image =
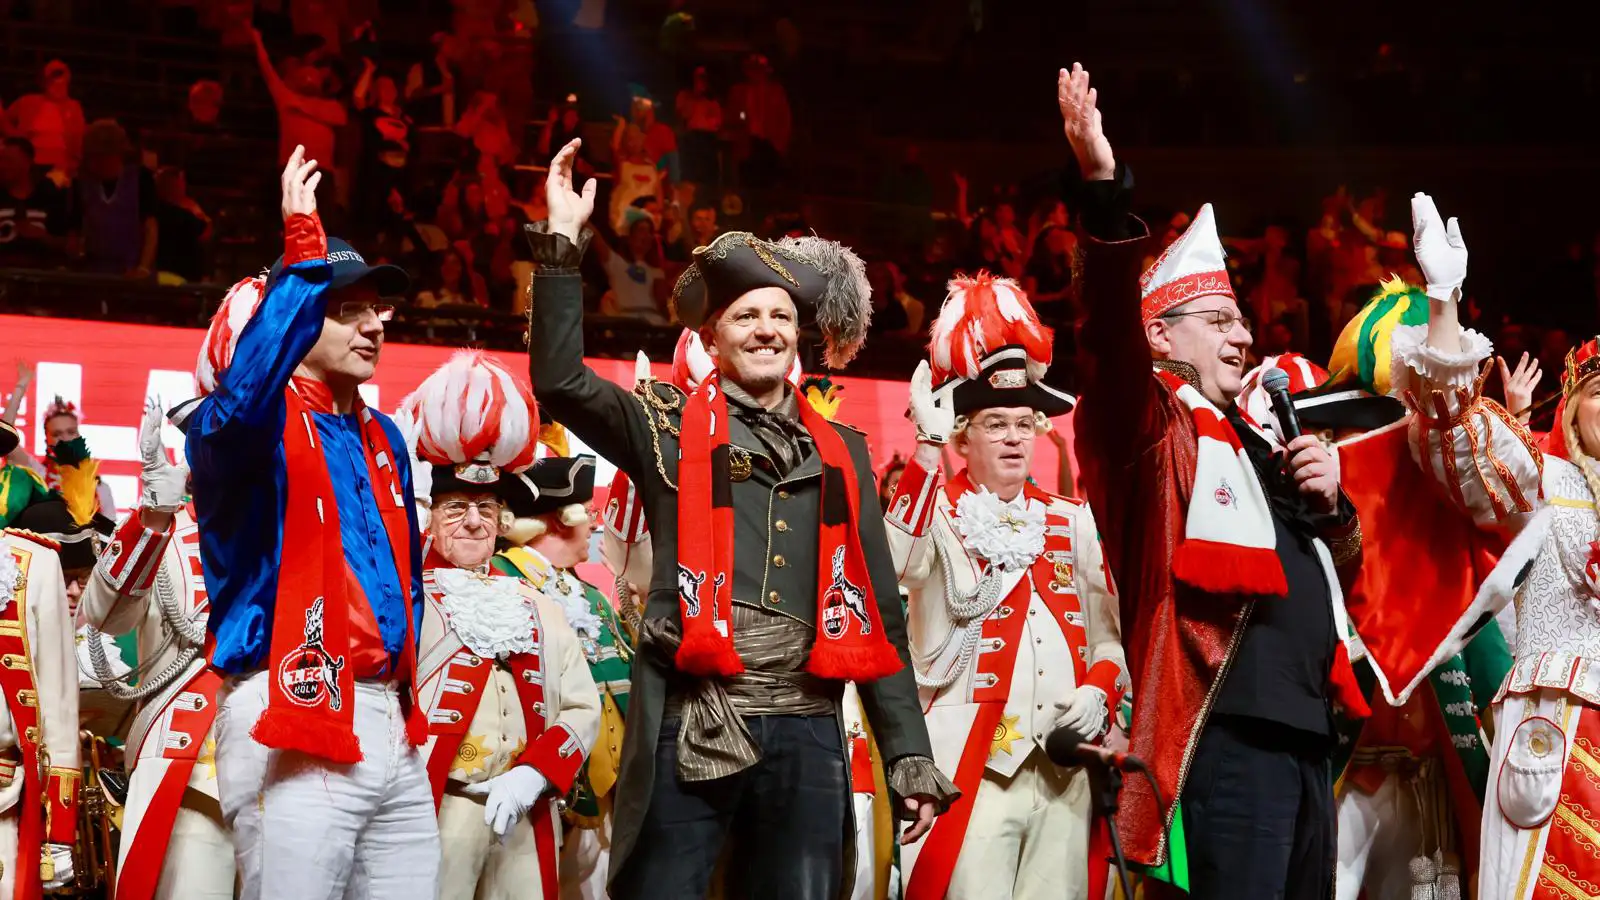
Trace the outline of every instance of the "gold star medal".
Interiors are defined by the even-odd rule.
[[[993,758],[1002,751],[1008,755],[1012,754],[1012,746],[1015,741],[1025,739],[1025,735],[1016,729],[1020,719],[1019,715],[1005,715],[995,727],[989,758]]]

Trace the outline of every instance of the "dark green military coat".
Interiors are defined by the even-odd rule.
[[[655,383],[635,394],[601,378],[583,364],[581,283],[575,272],[545,268],[535,277],[531,312],[530,368],[535,394],[545,416],[561,423],[590,447],[629,475],[641,496],[653,543],[653,576],[644,614],[646,618],[679,617],[677,582],[677,430],[686,395],[670,385]],[[735,603],[769,609],[814,625],[817,608],[821,462],[815,451],[786,478],[779,481],[758,438],[736,417],[730,417],[729,443],[752,452],[751,476],[732,485],[735,557],[732,594]],[[859,687],[861,702],[886,764],[903,756],[932,756],[908,653],[905,621],[866,442],[862,434],[835,423],[856,465],[861,498],[860,536],[885,633],[905,664],[897,674]],[[680,677],[643,651],[636,656],[616,802],[610,877],[614,881],[634,848],[652,792],[656,772],[655,754],[671,677]]]

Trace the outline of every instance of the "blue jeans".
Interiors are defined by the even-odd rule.
[[[613,900],[698,900],[705,897],[719,859],[732,834],[726,867],[727,897],[754,897],[763,900],[835,900],[843,883],[845,843],[849,826],[849,783],[837,720],[831,716],[759,716],[744,719],[763,755],[755,766],[725,778],[700,782],[681,782],[676,775],[679,719],[664,720],[656,748],[656,773],[651,800],[635,848],[611,890]]]

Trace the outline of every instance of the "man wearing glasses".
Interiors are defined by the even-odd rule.
[[[534,500],[542,493],[527,472],[534,458],[538,425],[531,389],[494,357],[463,350],[427,379],[402,405],[415,423],[417,457],[432,467],[432,506],[424,571],[425,605],[421,623],[419,682],[431,736],[425,755],[441,840],[440,900],[556,900],[560,804],[573,787],[593,745],[600,722],[600,700],[577,634],[549,585],[542,592],[518,576],[498,574],[491,566],[496,544],[512,522],[512,508]]]
[[[419,747],[426,739],[426,722],[415,700],[414,614],[421,597],[421,555],[408,453],[395,423],[363,403],[357,389],[374,375],[392,308],[382,301],[408,289],[407,274],[392,266],[370,266],[345,242],[324,236],[316,211],[317,164],[297,148],[281,175],[285,252],[266,277],[238,284],[213,319],[196,367],[202,398],[187,421],[187,446],[211,614],[207,624],[211,666],[225,679],[214,713],[218,783],[224,823],[231,828],[243,898],[433,898],[436,890],[439,844]]]
[[[938,821],[923,844],[902,849],[907,899],[998,897],[1104,897],[1106,847],[1092,848],[1087,771],[1058,767],[1045,756],[1044,741],[1057,728],[1069,730],[1079,743],[1097,743],[1106,735],[1127,683],[1120,640],[1119,613],[1089,506],[1045,492],[1029,481],[1037,437],[1074,406],[1073,397],[1041,382],[1052,356],[1052,331],[1041,324],[1016,282],[982,273],[956,279],[932,332],[931,357],[913,375],[911,403],[919,444],[888,503],[886,531],[902,586],[908,589],[911,649],[936,761],[967,799]],[[940,456],[947,441],[967,466],[947,484],[939,485]]]
[[[1079,386],[1084,399],[1075,417],[1083,483],[1100,520],[1112,570],[1119,576],[1128,661],[1136,690],[1130,749],[1147,763],[1169,807],[1164,810],[1143,781],[1128,781],[1118,821],[1128,859],[1148,867],[1171,866],[1161,877],[1187,886],[1192,897],[1330,898],[1336,851],[1329,754],[1335,744],[1332,707],[1363,717],[1367,708],[1350,668],[1340,578],[1352,575],[1361,560],[1359,520],[1338,485],[1338,468],[1313,434],[1280,444],[1241,418],[1236,403],[1252,338],[1231,288],[1211,208],[1204,205],[1186,231],[1142,274],[1138,274],[1146,228],[1127,211],[1132,178],[1116,165],[1085,70],[1060,71],[1057,101],[1084,182],[1075,203],[1086,231]]]

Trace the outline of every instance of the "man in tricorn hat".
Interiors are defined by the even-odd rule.
[[[610,891],[615,898],[703,896],[724,846],[733,837],[729,889],[735,895],[833,899],[845,888],[851,825],[849,769],[838,705],[846,681],[856,681],[903,817],[916,820],[902,841],[918,840],[954,791],[934,766],[907,654],[904,623],[864,438],[801,402],[787,381],[802,326],[814,321],[826,339],[828,363],[842,366],[860,348],[869,322],[868,292],[861,260],[837,244],[812,237],[765,242],[747,233],[729,233],[700,249],[673,292],[676,312],[684,325],[698,330],[717,368],[690,394],[653,381],[630,393],[600,378],[582,363],[581,230],[593,208],[593,183],[572,189],[573,141],[556,156],[547,187],[551,218],[530,228],[536,262],[530,356],[535,393],[550,415],[631,476],[653,529],[653,571],[635,666],[616,811]]]

